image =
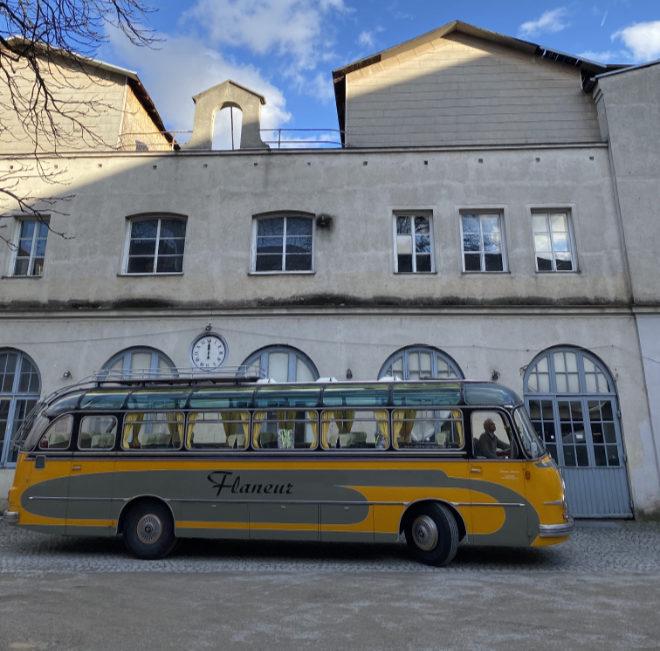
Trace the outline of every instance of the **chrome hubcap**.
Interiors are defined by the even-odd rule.
[[[437,546],[438,538],[438,529],[433,519],[427,515],[421,515],[416,517],[411,528],[413,540],[416,546],[423,551],[428,551],[432,550]]]
[[[140,518],[137,524],[137,538],[144,544],[152,544],[158,541],[161,536],[163,528],[161,520],[155,514],[146,514]]]

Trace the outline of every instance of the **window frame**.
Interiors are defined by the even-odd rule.
[[[290,211],[275,211],[266,213],[254,214],[252,220],[251,254],[250,267],[250,275],[275,275],[284,274],[288,275],[305,274],[315,274],[315,260],[316,238],[315,215],[306,212]],[[258,225],[261,220],[284,218],[284,223],[282,237],[283,244],[282,251],[282,268],[277,270],[257,270],[257,259],[258,249],[257,245],[258,231]],[[289,270],[285,269],[287,252],[286,243],[286,225],[288,218],[301,218],[309,220],[311,227],[311,257],[309,269],[301,269]]]
[[[433,210],[394,210],[392,214],[393,242],[394,270],[395,274],[415,275],[422,274],[434,274],[436,271],[435,260],[435,248],[434,235],[433,214]],[[430,270],[417,270],[418,258],[421,255],[427,256],[425,253],[417,253],[415,249],[415,243],[414,220],[419,217],[427,219],[428,225]],[[403,271],[399,269],[399,254],[398,249],[399,237],[403,237],[398,232],[398,221],[400,217],[408,218],[411,222],[410,236],[411,244],[411,271]]]
[[[50,215],[44,215],[39,217],[31,216],[15,216],[16,224],[13,242],[12,243],[13,253],[10,260],[10,272],[8,276],[18,278],[40,278],[44,275],[48,234],[50,230]],[[18,259],[20,258],[25,260],[26,256],[19,255],[22,236],[23,228],[26,223],[34,223],[35,227],[31,239],[29,256],[27,256],[28,262],[28,273],[24,274],[16,273],[16,267]],[[43,257],[35,257],[36,241],[41,239],[45,240]],[[42,260],[42,267],[40,273],[34,273],[35,263],[37,259]],[[46,232],[44,237],[39,237],[41,226],[45,226]]]
[[[183,267],[185,255],[185,248],[187,236],[187,226],[188,216],[176,213],[156,212],[158,213],[143,213],[126,216],[126,229],[122,267],[121,275],[150,277],[148,276],[179,276],[184,274]],[[132,240],[133,224],[143,221],[150,221],[157,220],[157,229],[155,241],[155,250],[151,258],[153,265],[153,271],[129,271],[129,264],[131,259],[130,250]],[[181,271],[157,271],[157,267],[159,255],[160,237],[162,221],[176,221],[183,222],[185,227],[183,239],[183,247],[180,255],[181,261]],[[180,257],[176,254],[168,257]],[[137,257],[145,258],[148,256],[132,256]]]
[[[536,273],[542,274],[567,273],[577,273],[579,269],[577,257],[577,248],[573,224],[573,212],[572,207],[534,207],[530,208],[531,228],[532,248],[534,256],[535,268]],[[565,216],[567,224],[567,235],[570,257],[571,255],[571,269],[558,269],[556,262],[556,252],[553,240],[553,233],[549,221],[551,215],[562,214]],[[534,226],[534,217],[545,216],[546,224],[546,234],[550,239],[551,269],[539,269]]]
[[[504,208],[483,208],[473,209],[467,208],[459,210],[460,222],[461,254],[462,273],[473,274],[488,274],[507,273],[509,272],[504,221]],[[500,240],[500,252],[502,264],[502,269],[490,270],[486,269],[486,262],[485,257],[486,253],[484,242],[482,217],[497,217]],[[468,216],[478,217],[479,221],[479,232],[480,240],[479,244],[480,268],[479,270],[466,269],[466,257],[464,234],[464,217]],[[472,251],[467,251],[468,254],[472,254],[477,253]]]

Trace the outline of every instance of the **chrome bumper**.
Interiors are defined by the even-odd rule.
[[[17,524],[19,520],[19,514],[18,512],[10,511],[5,511],[3,514],[4,520],[5,520],[7,524]]]
[[[544,538],[568,536],[574,529],[574,518],[569,517],[568,521],[562,524],[548,525],[539,525],[539,537]]]

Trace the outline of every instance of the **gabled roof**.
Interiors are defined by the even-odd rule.
[[[456,20],[432,31],[333,71],[333,77],[336,103],[340,128],[343,142],[345,127],[345,112],[346,76],[352,72],[400,55],[428,42],[448,35],[454,32],[458,32],[548,60],[574,67],[580,70],[584,84],[597,75],[627,67],[619,65],[605,65],[526,41],[504,35]]]
[[[19,48],[21,44],[36,52],[41,50],[48,56],[60,56],[71,60],[81,65],[86,65],[126,77],[127,82],[160,132],[164,135],[168,142],[173,143],[174,147],[179,148],[173,137],[167,130],[151,98],[139,78],[136,72],[111,64],[62,49],[52,47],[46,44],[38,43],[19,37],[12,37],[7,40],[7,44],[16,55],[21,56]]]

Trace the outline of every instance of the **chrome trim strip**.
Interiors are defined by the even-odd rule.
[[[539,525],[539,537],[544,538],[565,536],[570,534],[574,529],[574,521],[571,516],[568,521],[565,523],[553,525]]]
[[[552,505],[552,506],[556,505],[561,506],[564,504],[564,500],[563,499],[559,499],[557,500],[544,502],[544,505]]]

